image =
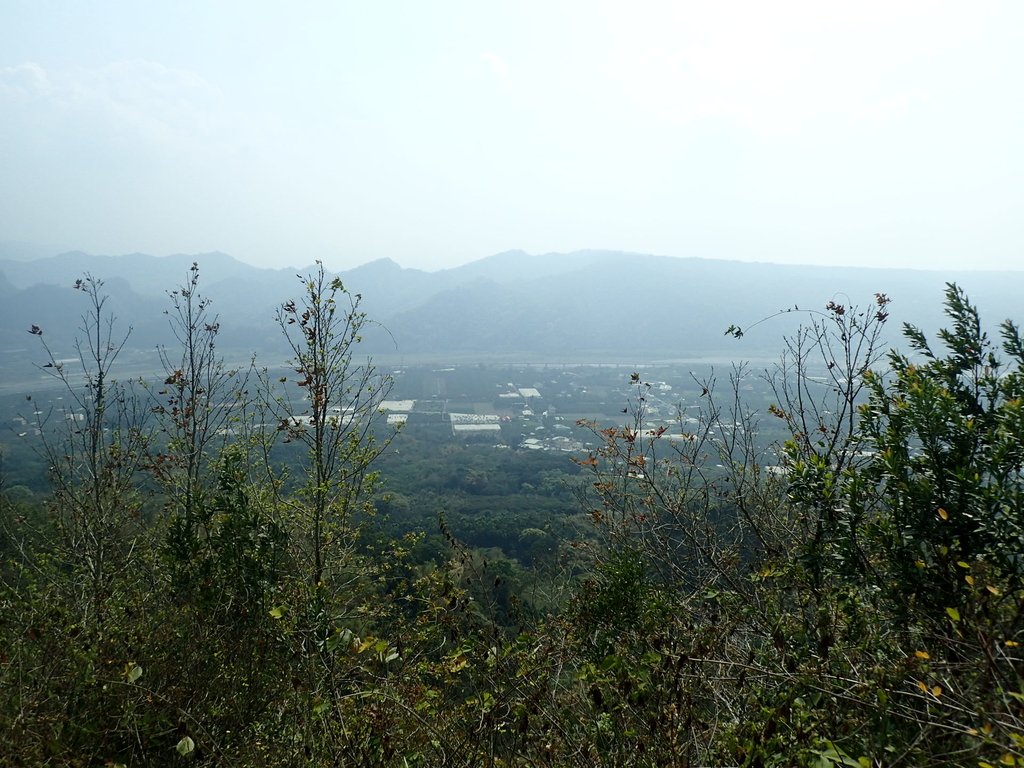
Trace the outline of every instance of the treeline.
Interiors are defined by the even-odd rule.
[[[599,448],[564,471],[496,472],[494,455],[463,448],[442,477],[413,449],[406,461],[387,460],[391,436],[376,410],[390,382],[357,356],[366,316],[342,284],[318,270],[302,279],[301,298],[283,303],[276,319],[293,357],[285,375],[228,369],[217,354],[218,321],[199,292],[197,266],[171,296],[169,315],[178,345],[163,350],[164,382],[146,391],[115,380],[112,369],[125,339],[106,315],[102,282],[87,276],[78,285],[87,302],[75,369],[50,351],[46,329],[32,327],[75,415],[44,434],[52,488],[46,509],[3,495],[0,616],[0,762],[11,765],[379,765],[383,766],[1024,765],[1024,688],[1022,684],[1024,345],[1009,320],[994,343],[961,290],[950,285],[944,301],[949,323],[935,348],[916,327],[905,327],[913,358],[881,348],[889,301],[882,293],[866,308],[829,304],[784,344],[783,360],[767,375],[777,400],[767,414],[751,413],[742,400],[739,370],[728,387],[706,386],[699,422],[650,429],[646,415],[648,385],[635,373],[622,427],[592,426]],[[755,443],[759,419],[779,420],[789,435],[778,462]],[[420,496],[380,486],[379,468],[391,472],[423,475]],[[507,515],[517,485],[538,508]],[[576,517],[560,515],[572,487]]]

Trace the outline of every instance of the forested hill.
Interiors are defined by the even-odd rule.
[[[386,258],[338,273],[351,292],[361,294],[365,311],[378,324],[367,333],[365,349],[379,355],[434,357],[609,358],[624,360],[703,356],[755,357],[776,352],[779,337],[793,327],[797,318],[782,318],[761,334],[749,334],[738,343],[723,337],[723,329],[734,323],[745,327],[766,316],[791,307],[821,309],[829,299],[841,304],[866,303],[879,291],[893,297],[891,329],[910,319],[927,329],[939,326],[938,300],[946,281],[956,281],[996,319],[1012,315],[1024,287],[1024,272],[945,272],[792,266],[596,251],[535,255],[510,250],[456,268],[431,272],[405,268]],[[192,261],[199,262],[203,294],[211,298],[223,324],[223,348],[276,355],[278,336],[272,322],[276,305],[299,292],[296,275],[308,269],[259,269],[221,253],[157,257],[139,254],[111,257],[74,252],[31,261],[0,258],[0,350],[25,348],[25,331],[32,323],[70,338],[81,309],[70,292],[74,280],[86,272],[106,280],[113,312],[133,327],[131,346],[147,349],[168,341],[165,320],[166,292],[181,284]]]

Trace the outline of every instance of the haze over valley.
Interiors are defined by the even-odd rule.
[[[1024,291],[1024,272],[963,272],[759,264],[602,251],[538,254],[509,251],[445,270],[427,271],[405,268],[386,258],[336,273],[350,292],[361,295],[361,307],[372,321],[360,350],[385,362],[451,361],[596,362],[639,364],[668,360],[772,360],[779,354],[782,338],[830,302],[866,305],[878,291],[892,298],[889,342],[899,343],[899,324],[908,321],[933,330],[943,321],[940,302],[945,282],[956,281],[995,319],[1012,316]],[[48,341],[68,350],[84,308],[71,287],[85,272],[104,280],[111,307],[126,331],[130,325],[129,350],[152,353],[170,340],[167,322],[168,292],[180,286],[193,262],[199,265],[202,294],[211,299],[222,326],[221,346],[239,361],[255,353],[267,365],[281,362],[285,353],[273,318],[277,307],[300,290],[303,270],[256,268],[223,253],[159,256],[140,254],[105,256],[70,252],[39,259],[0,259],[0,346],[8,383],[32,374],[33,350],[27,330],[33,323],[46,330]],[[777,316],[740,340],[723,335],[729,325],[747,326],[793,307],[805,310]]]

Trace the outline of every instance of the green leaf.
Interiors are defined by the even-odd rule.
[[[141,666],[130,661],[125,668],[125,677],[129,683],[134,683],[142,676],[143,670]]]
[[[193,752],[195,748],[195,741],[190,737],[185,735],[177,744],[175,748],[178,753],[183,756],[186,756]]]
[[[959,612],[956,608],[951,607],[947,607],[945,610],[950,619],[954,622],[959,622],[961,619]]]

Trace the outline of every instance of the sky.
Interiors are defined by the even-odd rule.
[[[0,241],[43,243],[104,254],[224,251],[257,266],[303,266],[318,258],[338,270],[383,257],[420,269],[443,269],[514,248],[541,254],[589,248],[751,261],[944,269],[1024,269],[1024,2],[871,0],[675,1],[333,2],[1,0],[0,5]]]

